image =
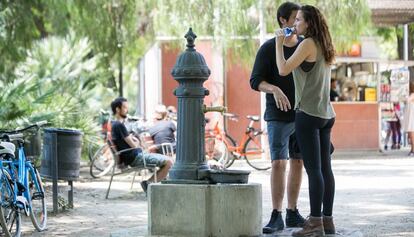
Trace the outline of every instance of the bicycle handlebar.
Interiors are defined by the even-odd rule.
[[[260,121],[260,116],[256,115],[248,115],[245,117],[252,121],[256,122]]]
[[[23,140],[24,136],[22,133],[18,133],[14,134],[3,134],[1,138],[1,140],[10,141]]]
[[[49,124],[47,120],[43,120],[38,122],[35,124],[39,127],[45,126],[45,125]]]
[[[38,130],[41,127],[46,125],[49,124],[48,121],[44,120],[42,121],[37,122],[34,124],[32,124],[24,128],[20,129],[6,131],[2,130],[0,130],[0,133],[7,134],[16,134],[21,133],[25,131],[36,127]]]
[[[235,114],[231,113],[223,113],[224,118],[225,117],[229,117],[227,118],[234,121],[238,121],[239,116]]]

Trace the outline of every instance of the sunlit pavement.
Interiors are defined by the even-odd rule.
[[[334,218],[338,232],[337,236],[414,236],[414,157],[406,157],[408,150],[383,152],[344,152],[336,151],[333,160],[333,167],[336,180],[336,192],[334,208]],[[49,230],[43,233],[33,232],[33,227],[25,223],[24,236],[111,236],[115,237],[142,236],[147,236],[148,213],[146,198],[137,182],[132,190],[129,189],[132,175],[122,176],[117,176],[113,184],[109,200],[104,199],[109,177],[105,177],[97,180],[89,177],[87,165],[81,169],[81,179],[74,183],[75,188],[74,199],[75,208],[66,212],[49,216]],[[272,210],[270,192],[270,171],[252,171],[249,182],[262,184],[262,191],[263,225],[268,222]],[[298,204],[298,208],[303,216],[307,216],[309,212],[307,176],[303,170],[303,181]],[[230,168],[237,169],[250,169],[244,161],[238,161]],[[292,230],[291,228],[273,235],[262,235],[265,236],[289,236]],[[52,206],[49,199],[49,211]],[[286,207],[286,201],[283,206]]]
[[[409,153],[406,149],[399,151],[390,151],[383,153],[373,151],[335,152],[333,159],[333,165],[336,181],[336,191],[334,211],[334,216],[337,229],[337,236],[348,236],[352,237],[367,236],[414,236],[414,158],[405,156]],[[262,190],[263,200],[262,204],[263,212],[263,225],[269,220],[272,208],[271,203],[269,177],[270,179],[270,171],[253,171],[244,161],[238,161],[230,168],[235,169],[252,170],[249,181],[262,184]],[[307,173],[303,171],[303,182],[299,199],[298,207],[303,216],[307,216],[309,212],[308,195]],[[290,236],[293,229],[287,229],[283,231],[264,236]],[[286,201],[283,206],[286,207]]]

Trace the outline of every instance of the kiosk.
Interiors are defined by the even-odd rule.
[[[335,89],[339,96],[337,100],[332,102],[334,108],[337,115],[335,123],[332,132],[332,141],[336,149],[341,150],[381,150],[383,139],[382,128],[383,114],[387,116],[388,114],[384,112],[388,109],[391,102],[391,94],[396,92],[392,92],[391,88],[408,88],[408,80],[393,85],[390,79],[390,73],[392,69],[403,68],[414,66],[414,61],[407,61],[359,58],[350,58],[338,57],[332,68],[332,80],[336,80],[337,88]]]

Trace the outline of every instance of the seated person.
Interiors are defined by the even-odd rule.
[[[161,144],[164,143],[172,143],[174,154],[176,149],[176,142],[175,137],[176,125],[171,121],[167,119],[168,112],[166,107],[164,105],[160,105],[155,109],[154,116],[155,120],[153,126],[150,127],[148,131],[154,143],[155,144],[151,146],[147,149],[151,152],[162,153]]]
[[[339,95],[336,90],[337,86],[337,83],[335,79],[331,79],[331,83],[330,96],[330,101],[339,101]]]
[[[176,107],[171,105],[167,107],[168,115],[167,115],[170,119],[171,120],[176,124],[177,118],[177,109],[175,108]]]
[[[124,165],[128,165],[132,167],[143,166],[145,159],[146,164],[150,164],[155,165],[161,169],[157,173],[157,180],[160,181],[166,178],[168,174],[169,170],[173,166],[173,161],[168,157],[160,154],[143,152],[139,145],[138,141],[133,135],[128,133],[124,123],[127,116],[128,108],[128,103],[126,99],[122,97],[117,97],[111,104],[111,108],[113,113],[116,120],[112,122],[112,140],[116,147],[118,151],[129,149],[128,151],[122,152],[119,156],[120,160],[119,163]],[[146,193],[147,191],[148,184],[155,181],[154,175],[147,180],[141,182],[141,186]],[[132,148],[137,148],[135,149],[131,149]]]

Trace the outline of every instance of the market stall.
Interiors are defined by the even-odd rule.
[[[332,140],[336,148],[349,150],[356,149],[379,150],[384,148],[383,143],[386,136],[383,131],[387,129],[386,124],[386,119],[395,119],[390,117],[390,108],[394,109],[394,102],[402,102],[407,98],[409,77],[407,67],[414,65],[414,61],[393,61],[377,59],[353,58],[339,58],[333,66],[332,71],[332,80],[337,87],[331,88],[337,95],[332,102],[337,115],[335,125],[332,132]],[[397,73],[401,71],[405,73]]]

